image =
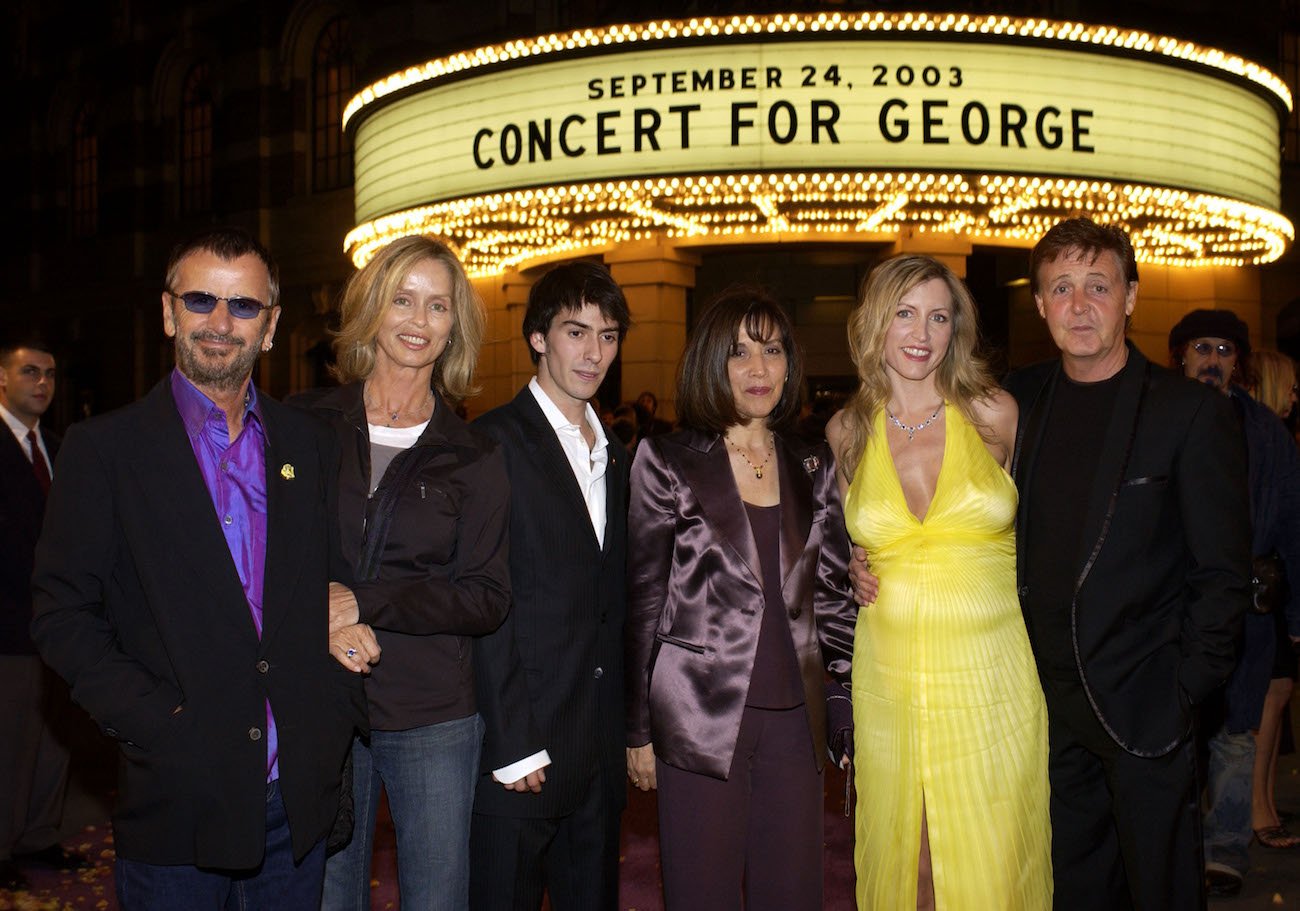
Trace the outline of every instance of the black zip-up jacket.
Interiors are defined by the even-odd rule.
[[[461,420],[435,392],[434,415],[416,443],[392,461],[373,496],[369,496],[371,453],[361,382],[305,392],[289,400],[326,418],[337,433],[341,452],[339,484],[340,535],[344,554],[368,580],[354,584],[361,620],[374,628],[383,653],[365,683],[372,730],[404,730],[466,717],[476,711],[469,637],[490,633],[501,624],[510,607],[510,579],[508,562],[509,484],[502,455],[496,443]],[[381,526],[376,520],[377,508],[393,483],[401,483],[374,573],[363,573],[359,559],[366,549],[368,531]]]

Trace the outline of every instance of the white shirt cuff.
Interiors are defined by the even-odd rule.
[[[511,784],[540,769],[551,764],[548,752],[544,749],[534,754],[509,765],[493,771],[493,778],[501,784]]]

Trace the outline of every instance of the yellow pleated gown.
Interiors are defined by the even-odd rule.
[[[945,451],[934,497],[922,522],[909,511],[885,437],[883,414],[878,420],[844,504],[850,537],[867,549],[880,586],[877,602],[860,610],[855,637],[852,687],[858,800],[855,849],[858,909],[914,911],[922,807],[927,817],[937,911],[1048,911],[1052,896],[1046,710],[1015,588],[1014,526],[1017,488],[957,408],[947,405]]]

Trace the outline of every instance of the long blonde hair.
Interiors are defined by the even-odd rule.
[[[1257,378],[1254,394],[1256,400],[1284,418],[1291,410],[1291,395],[1297,381],[1295,361],[1281,352],[1270,349],[1253,349],[1250,354],[1252,366]]]
[[[414,235],[396,239],[383,248],[360,270],[352,275],[344,289],[341,302],[341,325],[333,342],[337,363],[330,369],[341,383],[367,379],[376,365],[376,338],[385,315],[403,281],[416,265],[425,260],[440,262],[449,270],[452,286],[452,330],[446,347],[435,363],[432,383],[437,392],[454,400],[461,400],[479,392],[472,382],[485,326],[483,304],[471,284],[458,258],[445,244],[426,236]]]
[[[976,305],[967,287],[947,266],[930,256],[903,253],[877,265],[864,282],[859,301],[848,322],[848,345],[860,383],[843,410],[844,442],[835,458],[846,480],[851,480],[873,430],[874,420],[890,399],[891,389],[884,362],[885,336],[903,296],[925,282],[937,278],[946,284],[952,299],[951,325],[952,330],[947,352],[935,372],[936,387],[945,401],[954,404],[975,427],[983,427],[973,408],[974,400],[991,395],[997,387],[982,357],[978,354],[979,338]]]

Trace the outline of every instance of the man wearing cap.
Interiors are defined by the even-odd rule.
[[[1184,316],[1169,333],[1171,366],[1227,396],[1240,420],[1247,446],[1252,554],[1258,565],[1257,578],[1269,579],[1268,570],[1282,565],[1288,578],[1300,583],[1300,457],[1284,425],[1270,409],[1251,398],[1242,386],[1250,379],[1250,343],[1247,325],[1229,310],[1198,309]],[[1278,636],[1274,611],[1284,611],[1290,634],[1300,636],[1300,584],[1293,584],[1283,602],[1284,586],[1276,585],[1274,593],[1257,589],[1253,610],[1247,612],[1237,665],[1220,697],[1207,703],[1201,722],[1208,739],[1208,808],[1204,820],[1207,889],[1212,896],[1237,895],[1250,862],[1248,848],[1252,837],[1252,784],[1255,750],[1253,731],[1258,729],[1273,667]],[[1266,847],[1300,849],[1300,838],[1279,825],[1254,833]]]

